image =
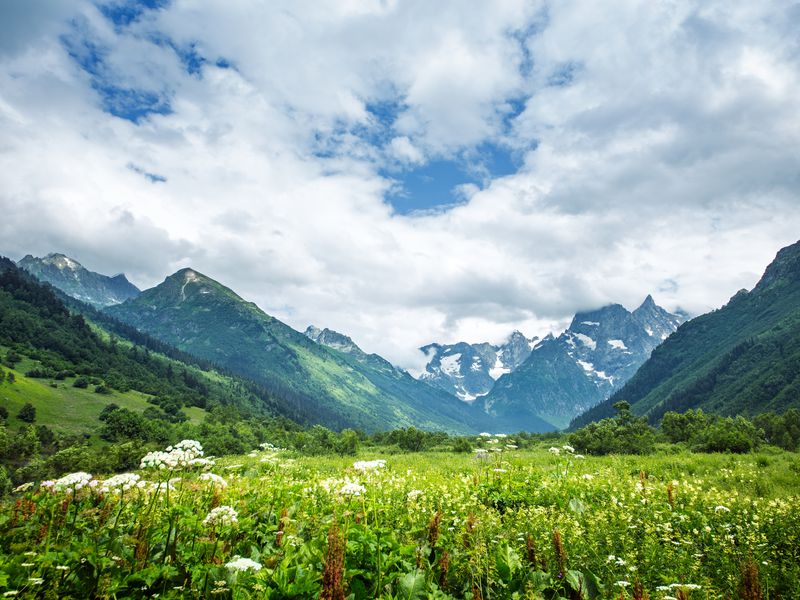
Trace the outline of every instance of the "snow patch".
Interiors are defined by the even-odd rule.
[[[457,353],[449,356],[444,356],[440,359],[441,371],[450,376],[458,376],[460,366],[459,362],[461,357],[461,353]]]
[[[473,371],[480,371],[481,369],[481,361],[480,357],[474,357],[470,369]]]
[[[599,326],[600,324],[599,322],[589,321],[585,321],[581,322],[582,325],[595,326]]]
[[[654,333],[651,327],[647,326],[645,327],[645,331],[650,337],[654,336]]]
[[[578,338],[581,343],[592,350],[596,350],[596,344],[595,340],[584,334],[578,333],[574,333],[573,335]]]
[[[608,340],[607,343],[613,348],[623,350],[627,350],[627,348],[623,341],[621,340],[615,339],[611,339],[613,340]]]
[[[503,362],[501,357],[502,351],[498,351],[496,354],[496,360],[495,364],[489,371],[489,375],[492,379],[496,380],[500,378],[504,374],[510,373],[511,369],[505,366]]]
[[[576,361],[578,365],[582,367],[584,371],[588,374],[591,374],[595,372],[594,369],[594,365],[591,363],[579,359]]]

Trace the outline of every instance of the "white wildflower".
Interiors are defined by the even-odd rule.
[[[141,479],[139,475],[131,473],[125,473],[111,477],[103,482],[100,489],[104,493],[114,492],[118,493],[127,491],[136,486]]]
[[[358,483],[353,481],[347,480],[337,491],[340,496],[352,496],[350,497],[360,496],[366,492],[366,488]]]
[[[481,437],[492,437],[492,434],[487,432],[482,432],[478,435]]]
[[[233,559],[225,565],[228,569],[239,572],[250,570],[257,572],[262,568],[262,564],[247,558],[243,558],[237,555],[233,557]]]
[[[226,480],[220,476],[213,473],[204,473],[200,475],[199,479],[204,481],[208,481],[214,484],[219,485],[224,488],[228,485]]]
[[[569,445],[563,445],[562,448],[563,449],[571,454],[575,452],[575,448]]]
[[[716,512],[714,513],[725,512],[730,512],[730,509],[722,505],[718,505],[720,506],[716,506],[714,510]]]
[[[211,510],[203,521],[204,525],[213,527],[219,525],[234,525],[238,523],[238,514],[231,506],[222,505]]]
[[[13,493],[17,493],[26,491],[32,488],[34,484],[32,483],[34,482],[28,482],[20,485],[13,489]]]
[[[173,446],[168,446],[165,451],[156,451],[147,453],[141,460],[140,468],[175,469],[190,466],[194,466],[191,462],[202,457],[203,453],[202,446],[198,441],[186,439]]]
[[[382,459],[378,459],[370,461],[358,461],[353,464],[353,468],[358,471],[364,472],[376,470],[385,467],[386,461]]]
[[[412,490],[407,493],[407,499],[409,500],[413,500],[425,493],[421,490],[415,489],[416,490]]]
[[[77,491],[89,484],[92,480],[92,475],[84,472],[76,472],[64,476],[54,482],[52,487],[56,491]]]
[[[559,448],[555,447],[550,447],[549,450],[550,453],[554,455],[559,455],[561,451],[560,450]]]

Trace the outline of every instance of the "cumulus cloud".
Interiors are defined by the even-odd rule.
[[[534,3],[510,0],[465,7],[462,2],[280,2],[258,5],[218,0],[198,4],[177,0],[121,24],[113,24],[94,3],[39,3],[27,14],[13,1],[0,7],[2,27],[24,33],[0,41],[0,250],[14,257],[62,250],[101,273],[124,271],[140,286],[152,285],[186,264],[214,277],[299,330],[311,323],[344,331],[363,347],[413,369],[425,358],[415,348],[432,341],[501,341],[513,328],[539,335],[566,325],[574,312],[618,301],[633,309],[650,292],[661,304],[698,313],[718,306],[741,287],[751,287],[779,248],[796,240],[800,225],[798,169],[800,140],[797,10],[778,1],[734,6],[727,2],[599,5],[587,2]],[[396,182],[382,174],[389,168],[413,169],[434,160],[473,156],[489,143],[520,156],[518,172],[458,186],[461,202],[442,209],[398,215],[388,198]],[[123,119],[128,101],[141,91],[158,100],[135,119]]]

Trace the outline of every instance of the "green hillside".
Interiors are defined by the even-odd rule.
[[[607,401],[577,418],[572,426],[579,426],[611,415],[613,402],[627,400],[636,414],[645,415],[654,423],[667,411],[682,412],[690,408],[701,408],[706,411],[724,415],[752,415],[768,411],[783,412],[792,407],[800,407],[800,242],[781,250],[752,291],[740,291],[722,308],[685,323],[657,349],[631,380]]]
[[[323,424],[333,428],[354,427],[370,431],[410,426],[459,432],[474,431],[480,427],[482,415],[448,394],[430,387],[391,367],[358,360],[318,344],[241,298],[225,286],[191,269],[184,269],[167,278],[162,284],[122,304],[105,309],[108,314],[184,351],[213,362],[260,383],[285,402],[297,421]]]

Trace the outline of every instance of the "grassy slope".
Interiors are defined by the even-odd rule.
[[[141,294],[138,298],[108,309],[108,313],[178,348],[214,362],[259,382],[286,398],[288,415],[309,423],[320,423],[334,428],[353,427],[374,430],[413,425],[462,432],[474,431],[477,427],[470,425],[469,412],[455,399],[424,387],[427,395],[421,402],[410,396],[420,392],[422,384],[405,387],[408,396],[402,396],[385,377],[360,365],[349,362],[338,353],[316,343],[242,299],[232,291],[213,280],[190,270],[183,270],[166,279],[164,283]]]
[[[34,425],[45,425],[57,432],[69,434],[94,434],[100,425],[98,417],[103,408],[110,403],[114,403],[121,407],[140,413],[152,405],[148,401],[149,396],[133,390],[123,393],[115,391],[110,394],[95,394],[91,385],[86,390],[72,387],[74,377],[55,382],[56,388],[52,387],[49,380],[24,377],[25,367],[33,363],[26,360],[18,364],[19,369],[10,370],[4,367],[5,372],[14,372],[16,380],[13,384],[6,382],[0,385],[0,404],[9,410],[8,426],[13,429],[26,424],[15,417],[25,403],[30,402],[36,409],[37,418]],[[202,409],[194,407],[185,411],[191,420],[195,422],[201,421],[206,412]]]

